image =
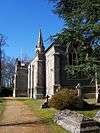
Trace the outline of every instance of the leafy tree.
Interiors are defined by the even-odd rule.
[[[100,8],[100,1],[98,0],[67,0],[48,0],[51,1],[54,3],[54,13],[55,13],[64,20],[65,24],[65,28],[61,34],[62,36],[63,32],[67,34],[68,35],[68,29],[69,31],[71,30],[73,34],[74,31],[74,37],[76,32],[76,37],[77,37],[77,33],[81,34],[83,37],[81,38],[85,38],[84,41],[85,45],[87,43],[91,44],[98,43],[98,39],[100,39]],[[60,35],[59,37],[61,38]],[[72,36],[71,39],[73,38]],[[67,30],[65,30],[66,28]],[[82,40],[83,42],[83,39]]]
[[[54,3],[54,13],[55,13],[64,20],[65,26],[61,33],[57,33],[54,37],[54,41],[56,40],[62,44],[62,46],[66,44],[66,45],[70,43],[78,46],[78,56],[79,60],[77,65],[73,66],[74,65],[68,66],[67,64],[66,69],[71,75],[71,77],[81,77],[79,76],[83,77],[87,75],[87,77],[93,77],[95,70],[99,72],[100,68],[99,69],[100,63],[98,62],[100,55],[99,57],[100,49],[100,7],[100,1],[98,0],[56,0],[48,0]],[[81,71],[81,76],[80,74]]]
[[[61,17],[65,22],[66,25],[67,23],[68,27],[69,27],[69,26],[74,28],[78,25],[76,24],[81,24],[79,23],[84,24],[85,22],[85,24],[98,22],[98,21],[100,18],[100,1],[98,0],[79,0],[81,1],[77,0],[48,0],[51,1],[54,3],[54,13],[55,13]]]

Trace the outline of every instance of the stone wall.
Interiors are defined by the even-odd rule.
[[[22,63],[19,61],[18,60],[19,64],[16,64],[15,68],[14,83],[13,97],[20,96],[27,96],[28,81],[28,65],[24,63]]]
[[[53,48],[52,46],[50,50],[49,48],[49,51],[45,54],[46,56],[46,94],[50,96],[54,94],[54,52],[55,54],[54,45]]]
[[[29,97],[35,99],[44,97],[45,93],[45,84],[46,86],[45,79],[45,56],[43,52],[41,55],[41,56],[37,54],[33,61],[28,65],[30,66],[28,66],[30,70],[28,72],[28,93]]]
[[[61,88],[67,89],[65,88],[74,89],[75,89],[76,85],[79,83],[82,85],[80,86],[82,91],[82,96],[85,98],[95,98],[96,93],[95,95],[95,93],[96,91],[94,83],[91,85],[90,84],[90,80],[88,79],[66,79],[66,83],[61,85],[63,86]]]
[[[38,81],[37,77],[38,75],[37,68],[38,70],[38,58],[37,55],[31,63],[30,62],[29,68],[30,70],[28,72],[28,85],[29,89],[28,87],[29,93],[29,97],[32,98],[36,99],[37,91],[36,89]]]

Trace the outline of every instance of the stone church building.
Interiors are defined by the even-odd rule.
[[[42,37],[42,34],[40,30],[39,35],[38,42],[36,48],[36,55],[32,61],[28,66],[28,97],[36,99],[37,98],[41,98],[45,96],[46,95],[52,96],[55,92],[63,86],[64,86],[68,85],[70,80],[66,79],[67,75],[66,77],[65,65],[70,64],[68,65],[75,64],[76,64],[77,60],[77,50],[76,46],[70,45],[72,44],[67,45],[67,49],[66,47],[62,47],[61,44],[55,42],[50,45],[47,49],[45,49]]]
[[[68,78],[68,75],[65,69],[65,66],[68,65],[73,65],[77,64],[78,60],[77,54],[78,46],[74,44],[72,45],[73,44],[62,45],[55,41],[46,49],[45,48],[43,41],[41,30],[40,30],[37,44],[36,49],[36,51],[34,59],[29,63],[24,63],[20,61],[17,58],[15,68],[14,82],[13,97],[20,96],[27,96],[30,98],[36,99],[38,98],[42,98],[47,95],[51,97],[56,92],[60,89],[63,88],[75,88],[75,86],[79,83],[81,84],[82,92],[82,94],[93,93],[94,96],[95,94],[95,88],[94,83],[90,85],[91,81],[91,79],[72,79]]]
[[[18,97],[16,96],[20,97],[25,96],[29,96],[27,95],[28,81],[28,68],[27,70],[28,66],[28,63],[23,63],[22,61],[18,60],[18,59],[17,57],[15,67],[14,82],[13,97]]]

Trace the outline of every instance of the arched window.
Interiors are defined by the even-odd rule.
[[[69,53],[69,65],[72,65],[72,53]]]
[[[77,62],[77,56],[76,49],[72,46],[68,48],[68,59],[69,65],[75,65]]]

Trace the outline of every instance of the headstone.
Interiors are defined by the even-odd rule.
[[[98,122],[100,122],[100,111],[98,111],[95,116],[94,119]]]
[[[43,103],[42,108],[49,108],[49,104],[48,106],[49,102],[49,96],[47,94],[46,98],[46,102],[44,102],[44,105]]]
[[[96,102],[99,103],[100,103],[100,86],[98,84],[96,95],[97,95],[96,98]]]
[[[78,83],[75,88],[77,89],[78,95],[81,99],[82,97],[82,93],[80,83]]]
[[[85,117],[85,116],[74,111],[66,110],[62,111],[61,111],[57,113],[54,120],[57,124],[61,126],[65,129],[70,131],[72,133],[100,133],[100,129],[96,121],[92,119]]]
[[[100,87],[98,90],[98,98],[97,102],[100,103]]]

